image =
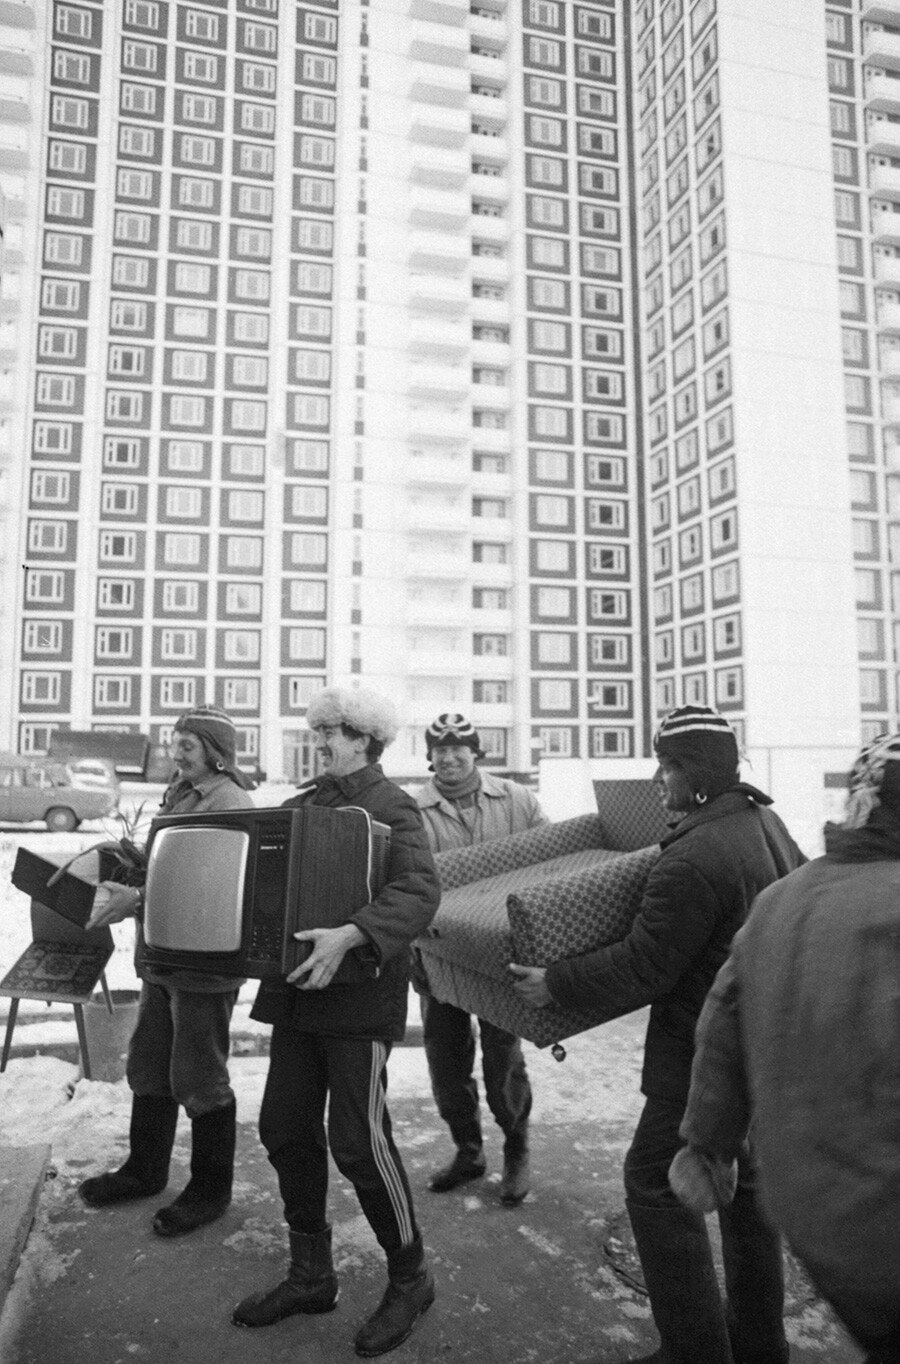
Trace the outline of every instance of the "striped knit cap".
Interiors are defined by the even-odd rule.
[[[873,812],[884,803],[896,811],[900,803],[900,734],[879,736],[862,748],[849,775],[849,794],[844,824],[844,828],[857,829],[867,824]]]
[[[430,755],[433,748],[444,746],[470,747],[477,756],[483,756],[479,736],[470,721],[458,713],[442,713],[429,726],[425,733],[427,754]]]
[[[670,759],[684,771],[694,793],[713,798],[731,787],[738,779],[739,753],[736,735],[725,717],[706,706],[683,706],[669,713],[662,722],[654,738],[654,749],[658,758]]]
[[[212,705],[200,705],[183,714],[176,723],[175,730],[191,732],[201,739],[211,766],[221,769],[233,769],[236,764],[236,732],[234,723],[226,712]]]

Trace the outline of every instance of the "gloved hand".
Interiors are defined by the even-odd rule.
[[[727,1161],[691,1146],[686,1146],[679,1151],[672,1162],[669,1171],[669,1185],[680,1201],[695,1212],[706,1214],[730,1203],[734,1197],[737,1181],[737,1161]]]

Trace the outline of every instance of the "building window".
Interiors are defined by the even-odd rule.
[[[127,708],[131,706],[132,686],[132,681],[130,677],[115,676],[99,677],[94,678],[94,705],[99,708]]]

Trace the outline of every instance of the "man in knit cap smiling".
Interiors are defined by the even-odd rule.
[[[504,837],[548,822],[532,792],[522,785],[481,771],[475,764],[484,756],[476,730],[461,713],[443,713],[426,730],[426,748],[434,775],[416,795],[433,851],[438,852]],[[437,1000],[429,993],[424,973],[417,969],[415,983],[420,990],[424,1041],[433,1094],[441,1116],[447,1123],[457,1151],[450,1163],[433,1173],[429,1186],[433,1192],[446,1192],[483,1175],[486,1169],[476,1081],[474,1077],[475,1045],[470,1014],[450,1003]],[[532,1096],[520,1039],[485,1020],[478,1020],[487,1104],[504,1135],[504,1159],[500,1190],[501,1202],[514,1206],[522,1201],[529,1187],[528,1124]]]
[[[756,894],[806,860],[762,792],[739,780],[737,737],[725,717],[704,706],[684,706],[665,717],[654,740],[663,804],[672,826],[664,838],[631,929],[621,941],[541,969],[512,965],[520,995],[535,1007],[554,1002],[566,1008],[591,1008],[601,1001],[624,1012],[650,1005],[641,1087],[646,1100],[625,1164],[626,1204],[661,1345],[645,1362],[676,1364],[785,1364],[789,1355],[783,1327],[783,1274],[780,1241],[757,1212],[749,1156],[741,1152],[739,1185],[733,1203],[720,1214],[728,1307],[722,1305],[704,1217],[680,1204],[668,1182],[669,1167],[682,1142],[679,1132],[689,1090],[695,1028],[705,997]]]

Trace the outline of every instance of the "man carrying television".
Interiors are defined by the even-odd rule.
[[[294,1314],[324,1313],[334,1308],[338,1293],[327,1213],[328,1151],[355,1188],[361,1207],[387,1257],[388,1286],[380,1304],[356,1334],[355,1351],[364,1358],[376,1357],[399,1346],[434,1300],[434,1283],[415,1216],[408,1178],[393,1140],[386,1100],[386,1067],[392,1044],[403,1039],[408,998],[410,945],[429,925],[440,899],[439,881],[416,802],[383,774],[378,759],[399,728],[393,703],[372,691],[326,688],[311,697],[306,718],[326,770],[285,804],[361,808],[391,829],[386,881],[371,903],[350,913],[344,926],[301,931],[296,937],[313,945],[309,957],[283,981],[263,981],[251,1016],[272,1026],[269,1069],[260,1115],[260,1136],[277,1175],[289,1230],[291,1264],[285,1279],[268,1292],[258,1292],[240,1301],[231,1318],[236,1325],[261,1328]],[[340,983],[331,983],[345,960]]]

